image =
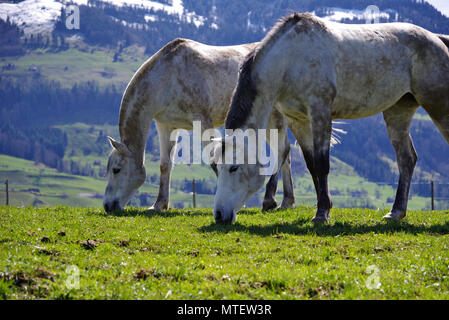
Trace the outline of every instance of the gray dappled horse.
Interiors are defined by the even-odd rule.
[[[127,87],[121,102],[119,121],[120,142],[109,137],[113,150],[109,156],[107,168],[108,183],[105,192],[103,203],[105,211],[121,210],[130,200],[146,178],[144,163],[146,141],[151,122],[155,120],[160,142],[160,180],[159,193],[156,201],[150,209],[165,210],[169,208],[169,193],[171,172],[173,165],[173,152],[176,142],[170,140],[171,133],[177,129],[191,130],[193,121],[201,121],[202,130],[223,126],[233,92],[236,85],[240,65],[256,44],[222,47],[205,45],[191,40],[177,39],[170,42],[143,64],[135,74]],[[287,135],[287,123],[282,114],[275,110],[269,114],[268,128],[278,129],[278,153],[281,158],[279,162],[282,172],[284,197],[280,207],[289,208],[294,205],[294,198],[290,164],[290,146]],[[267,187],[263,205],[264,210],[277,207],[275,197],[279,171],[271,177]]]
[[[371,116],[383,112],[389,138],[395,150],[400,174],[395,201],[392,209],[384,218],[399,220],[405,218],[411,180],[417,157],[409,132],[412,117],[420,104],[425,109],[440,132],[449,144],[449,37],[435,34],[415,25],[404,23],[358,25],[327,22],[310,14],[293,14],[280,21],[246,59],[241,69],[237,86],[225,124],[226,129],[241,129],[265,127],[272,110],[276,108],[289,119],[289,126],[301,147],[309,170],[313,178],[317,195],[317,210],[313,222],[327,222],[332,203],[328,188],[329,156],[332,123],[332,119],[353,119]],[[251,194],[245,184],[240,183],[242,175],[255,175],[261,164],[233,166],[225,164],[217,166],[219,173],[215,200],[214,215],[217,222],[233,222],[240,207]],[[233,141],[233,137],[226,137],[223,142]]]

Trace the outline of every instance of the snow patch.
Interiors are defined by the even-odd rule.
[[[365,10],[355,10],[334,7],[330,8],[324,8],[324,16],[321,16],[321,18],[328,21],[339,22],[346,20],[366,20],[367,18],[376,19],[386,19],[390,22],[390,18],[395,21],[399,20],[398,19],[398,15],[396,11],[392,10],[380,11],[376,14],[376,13],[370,14],[368,15]],[[314,10],[311,14],[317,14]]]
[[[62,3],[52,0],[48,0],[44,1],[40,0],[26,0],[15,4],[11,3],[0,3],[0,19],[1,19],[6,21],[9,16],[9,19],[20,27],[24,32],[27,35],[34,33],[51,33],[63,7]]]
[[[87,5],[88,0],[27,0],[17,3],[0,3],[0,19],[5,20],[8,18],[22,29],[26,35],[42,33],[51,33],[63,7],[73,3],[76,5]],[[101,1],[118,7],[129,6],[135,6],[140,7],[146,10],[161,11],[177,17],[182,21],[193,24],[197,27],[203,26],[208,18],[189,11],[184,8],[182,0],[172,0],[171,4],[166,4],[154,1],[142,0],[103,0]],[[158,16],[149,14],[145,16],[146,23],[158,21]],[[213,23],[212,27],[218,30],[218,25]],[[124,21],[125,25],[128,22]]]
[[[170,15],[176,15],[180,20],[184,19],[188,23],[193,23],[197,27],[204,25],[206,18],[202,16],[198,15],[194,12],[190,12],[184,9],[182,0],[172,0],[171,5],[147,0],[101,0],[104,2],[109,3],[115,6],[120,7],[127,5],[128,6],[135,6],[140,7],[147,10],[159,11],[163,11]],[[149,14],[149,21],[153,21]],[[83,0],[75,0],[75,2],[80,1],[85,1]]]

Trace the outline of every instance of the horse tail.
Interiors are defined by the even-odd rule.
[[[331,142],[331,147],[341,143],[341,135],[345,135],[347,132],[344,130],[340,128],[334,127],[337,125],[343,125],[347,123],[343,122],[337,121],[332,121],[332,125]]]
[[[439,37],[442,42],[443,40],[443,42],[448,48],[449,50],[449,35],[438,34],[437,36]]]

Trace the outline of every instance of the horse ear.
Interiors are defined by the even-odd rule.
[[[109,136],[107,137],[112,147],[118,151],[120,153],[124,155],[129,155],[130,153],[129,148],[128,150],[127,146],[120,142],[113,139],[113,138]]]

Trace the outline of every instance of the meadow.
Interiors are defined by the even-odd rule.
[[[131,208],[109,215],[98,209],[62,207],[50,208],[22,208],[0,207],[0,298],[7,299],[449,299],[449,211],[427,212],[411,211],[403,222],[390,222],[381,220],[386,210],[348,209],[334,209],[329,225],[314,225],[310,221],[314,213],[314,207],[301,206],[295,209],[263,213],[258,209],[243,209],[234,225],[216,225],[210,209],[172,210],[165,212],[150,212]]]

